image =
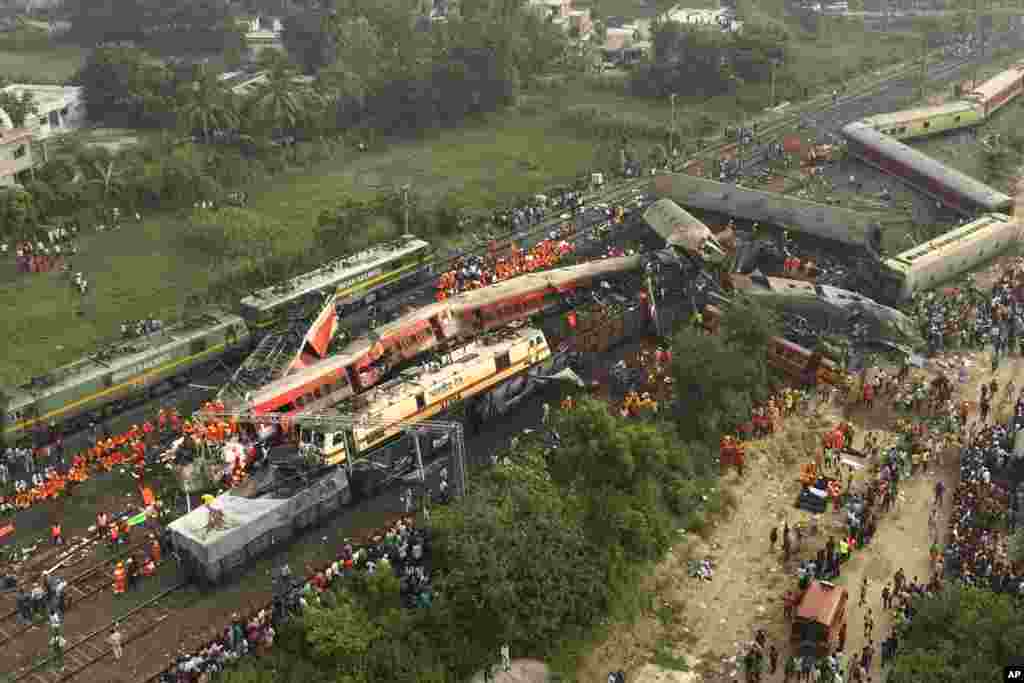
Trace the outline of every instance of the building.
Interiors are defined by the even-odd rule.
[[[233,94],[242,96],[252,94],[256,87],[268,81],[268,71],[260,71],[253,73],[241,71],[221,73],[218,78],[230,89]]]
[[[25,123],[25,127],[30,130],[36,141],[44,141],[53,136],[60,135],[83,125],[86,120],[86,112],[81,87],[49,85],[12,84],[3,88],[2,91],[11,93],[20,98],[25,91],[31,94],[38,109],[37,114],[29,118]],[[9,118],[4,112],[0,116],[0,120],[6,128],[13,127]]]
[[[243,19],[241,23],[246,31],[245,38],[246,44],[252,57],[256,57],[266,49],[275,49],[283,52],[284,48],[281,38],[283,27],[282,21],[278,18],[256,16],[255,18]]]
[[[715,10],[683,8],[676,6],[667,13],[668,20],[691,26],[708,28],[731,32],[739,32],[742,27],[742,22],[736,20],[734,13],[729,8]]]
[[[33,164],[32,141],[32,132],[26,128],[6,128],[0,131],[0,187],[9,187],[23,182],[25,172],[32,168]]]
[[[554,19],[557,23],[567,21],[572,10],[572,0],[528,0],[528,6],[544,14],[544,16]]]

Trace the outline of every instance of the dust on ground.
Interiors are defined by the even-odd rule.
[[[799,463],[812,461],[823,430],[844,419],[842,410],[831,406],[822,417],[790,417],[780,432],[749,447],[746,474],[740,481],[732,471],[721,481],[738,499],[737,511],[717,525],[706,541],[688,535],[659,565],[640,589],[652,593],[654,608],[631,623],[611,624],[607,637],[580,662],[575,676],[578,681],[604,681],[609,671],[624,670],[630,683],[681,681],[729,682],[743,679],[742,657],[758,628],[764,628],[780,653],[779,671],[761,678],[766,683],[783,681],[782,664],[790,654],[788,624],[783,617],[783,594],[796,586],[795,568],[799,559],[811,558],[833,531],[837,537],[845,527],[831,510],[818,517],[822,528],[815,537],[804,540],[803,547],[785,568],[779,548],[769,551],[769,530],[787,518],[791,526],[809,515],[794,506],[799,489]],[[918,471],[901,487],[903,498],[891,512],[880,515],[877,535],[866,551],[859,551],[844,566],[838,582],[850,591],[847,654],[858,653],[866,645],[862,625],[867,608],[873,609],[876,628],[872,634],[876,652],[891,629],[891,615],[881,610],[881,589],[902,566],[908,579],[918,578],[926,583],[930,575],[928,514],[936,481],[941,478],[952,492],[958,477],[959,455],[951,450],[924,473]],[[975,401],[981,382],[991,380],[990,353],[950,354],[930,363],[928,376],[965,358],[971,363],[969,382],[956,386],[956,395]],[[877,407],[869,413],[860,407],[847,412],[845,418],[855,425],[855,447],[860,447],[865,429],[886,431],[896,415],[887,408]],[[715,578],[709,583],[688,577],[688,559],[708,556],[715,560]],[[1018,387],[1024,385],[1024,359],[1013,358],[1003,363],[997,374],[1003,387],[1012,379]],[[672,657],[685,659],[690,675],[655,665],[655,658],[664,660],[666,649]],[[945,531],[952,500],[949,494],[941,512],[940,528]],[[865,575],[868,580],[867,604],[860,606],[860,583]],[[879,655],[873,660],[873,679],[881,680]]]

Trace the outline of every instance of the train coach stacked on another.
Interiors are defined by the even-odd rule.
[[[96,419],[103,419],[129,402],[148,399],[165,387],[219,361],[240,359],[249,353],[259,356],[246,366],[274,364],[277,355],[291,359],[300,348],[287,346],[293,340],[301,345],[304,335],[287,336],[275,329],[290,319],[303,318],[324,302],[324,295],[335,296],[339,315],[349,313],[389,291],[416,282],[418,277],[429,271],[430,244],[409,234],[397,240],[338,259],[313,271],[243,298],[239,305],[239,314],[212,310],[165,329],[111,345],[83,359],[57,369],[16,388],[0,392],[0,436],[3,443],[15,443],[34,436],[41,443]]]

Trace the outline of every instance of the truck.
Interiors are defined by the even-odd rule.
[[[849,594],[847,589],[827,581],[815,581],[810,582],[798,599],[793,615],[791,638],[794,650],[801,656],[824,657],[845,645]]]

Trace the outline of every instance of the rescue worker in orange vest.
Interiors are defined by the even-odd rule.
[[[151,551],[150,555],[156,563],[160,562],[162,557],[160,544],[157,539],[153,538],[151,545]]]
[[[59,522],[53,524],[51,528],[51,533],[52,541],[53,545],[62,545],[64,541],[62,534],[62,529]]]
[[[114,594],[124,594],[126,590],[126,581],[127,579],[123,561],[119,561],[116,566],[113,576],[113,590]]]
[[[152,557],[148,555],[146,559],[142,565],[141,572],[144,577],[152,576],[155,572],[156,565]]]
[[[144,439],[148,439],[153,434],[154,428],[151,422],[147,420],[144,423],[142,429]]]
[[[164,431],[167,425],[167,413],[165,409],[161,408],[158,412],[157,421],[157,427],[160,432]]]
[[[112,546],[117,546],[119,542],[119,527],[117,523],[110,524],[110,541]]]

